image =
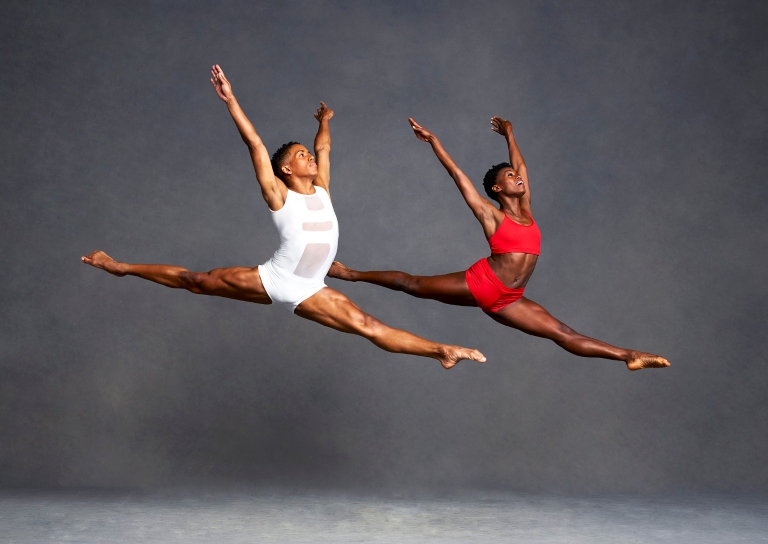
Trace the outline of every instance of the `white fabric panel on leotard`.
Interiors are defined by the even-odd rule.
[[[315,186],[315,194],[305,195],[289,190],[284,205],[280,210],[272,211],[272,219],[280,235],[281,244],[271,259],[258,267],[262,283],[273,302],[285,305],[292,313],[299,304],[317,292],[325,286],[324,278],[336,254],[338,245],[338,222],[328,193],[321,187]]]

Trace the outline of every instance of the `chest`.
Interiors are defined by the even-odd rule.
[[[289,191],[284,207],[273,215],[275,225],[282,235],[288,235],[307,235],[338,232],[338,222],[332,204],[328,195],[318,189],[314,195],[305,195]]]
[[[541,234],[537,224],[530,217],[526,217],[528,225],[519,224],[505,216],[505,218],[494,233],[488,240],[491,249],[493,254],[499,254],[515,252],[538,254],[540,250]]]

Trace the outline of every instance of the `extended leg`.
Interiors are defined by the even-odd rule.
[[[638,370],[644,368],[659,368],[671,365],[666,359],[655,355],[616,347],[606,343],[580,334],[575,331],[549,314],[546,309],[523,296],[522,298],[499,311],[494,313],[488,313],[494,320],[532,335],[550,339],[569,352],[579,356],[601,358],[625,361],[629,370]]]
[[[446,368],[450,368],[463,358],[483,362],[485,358],[478,350],[436,343],[414,335],[406,331],[392,328],[362,311],[344,295],[330,288],[326,287],[299,305],[295,311],[297,315],[337,330],[362,336],[366,338],[382,349],[395,353],[404,353],[437,359]]]
[[[435,276],[414,276],[400,271],[372,271],[362,272],[351,269],[335,261],[328,272],[329,277],[350,281],[360,281],[374,284],[398,291],[404,292],[415,297],[436,300],[447,304],[476,307],[477,304],[466,283],[465,272],[458,272]]]
[[[160,264],[134,264],[117,262],[102,251],[96,251],[80,259],[85,263],[104,270],[116,276],[133,275],[168,287],[184,289],[194,293],[222,297],[263,304],[271,304],[271,300],[264,289],[257,268],[240,267],[216,269],[206,273],[192,272],[182,267]]]

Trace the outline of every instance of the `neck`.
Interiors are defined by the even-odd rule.
[[[521,208],[520,197],[509,197],[505,195],[499,195],[498,199],[499,201],[501,211],[509,212],[515,215],[521,215]]]
[[[298,193],[303,194],[311,194],[315,193],[313,185],[314,178],[296,178],[292,177],[286,180],[286,186],[291,190]]]

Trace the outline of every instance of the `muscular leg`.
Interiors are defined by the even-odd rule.
[[[601,358],[625,361],[629,370],[638,370],[644,368],[659,368],[671,365],[666,359],[655,355],[616,347],[601,341],[580,334],[575,331],[549,314],[546,309],[523,296],[522,298],[497,312],[487,314],[498,322],[517,329],[528,334],[552,340],[567,351],[579,356]]]
[[[300,304],[295,314],[343,332],[352,333],[365,337],[384,350],[396,353],[405,353],[438,359],[445,368],[450,368],[464,358],[484,362],[485,358],[479,351],[432,342],[407,332],[389,327],[362,311],[341,293],[329,288],[325,288]],[[264,289],[257,268],[232,268],[216,269],[206,273],[191,272],[181,267],[158,264],[133,264],[117,262],[100,250],[80,258],[85,263],[119,276],[132,275],[173,288],[187,289],[193,293],[211,295],[264,304],[271,304],[271,300]]]
[[[328,273],[329,277],[350,281],[360,281],[374,284],[394,290],[401,291],[418,298],[433,299],[447,304],[465,306],[478,306],[466,283],[465,272],[458,272],[436,276],[414,276],[400,271],[374,271],[362,272],[350,269],[338,262],[334,262]]]
[[[193,272],[181,267],[159,264],[133,264],[117,262],[102,251],[96,251],[80,259],[85,263],[104,270],[116,276],[133,275],[168,287],[185,289],[197,294],[216,296],[263,304],[271,304],[271,300],[264,289],[257,268],[240,267],[216,269],[206,273]]]
[[[466,359],[484,362],[485,358],[479,351],[461,347],[436,343],[414,335],[406,331],[392,328],[362,311],[344,295],[330,288],[326,287],[300,304],[295,311],[297,315],[342,332],[356,334],[366,338],[382,349],[395,353],[404,353],[438,359],[445,368],[452,368],[459,360]]]

